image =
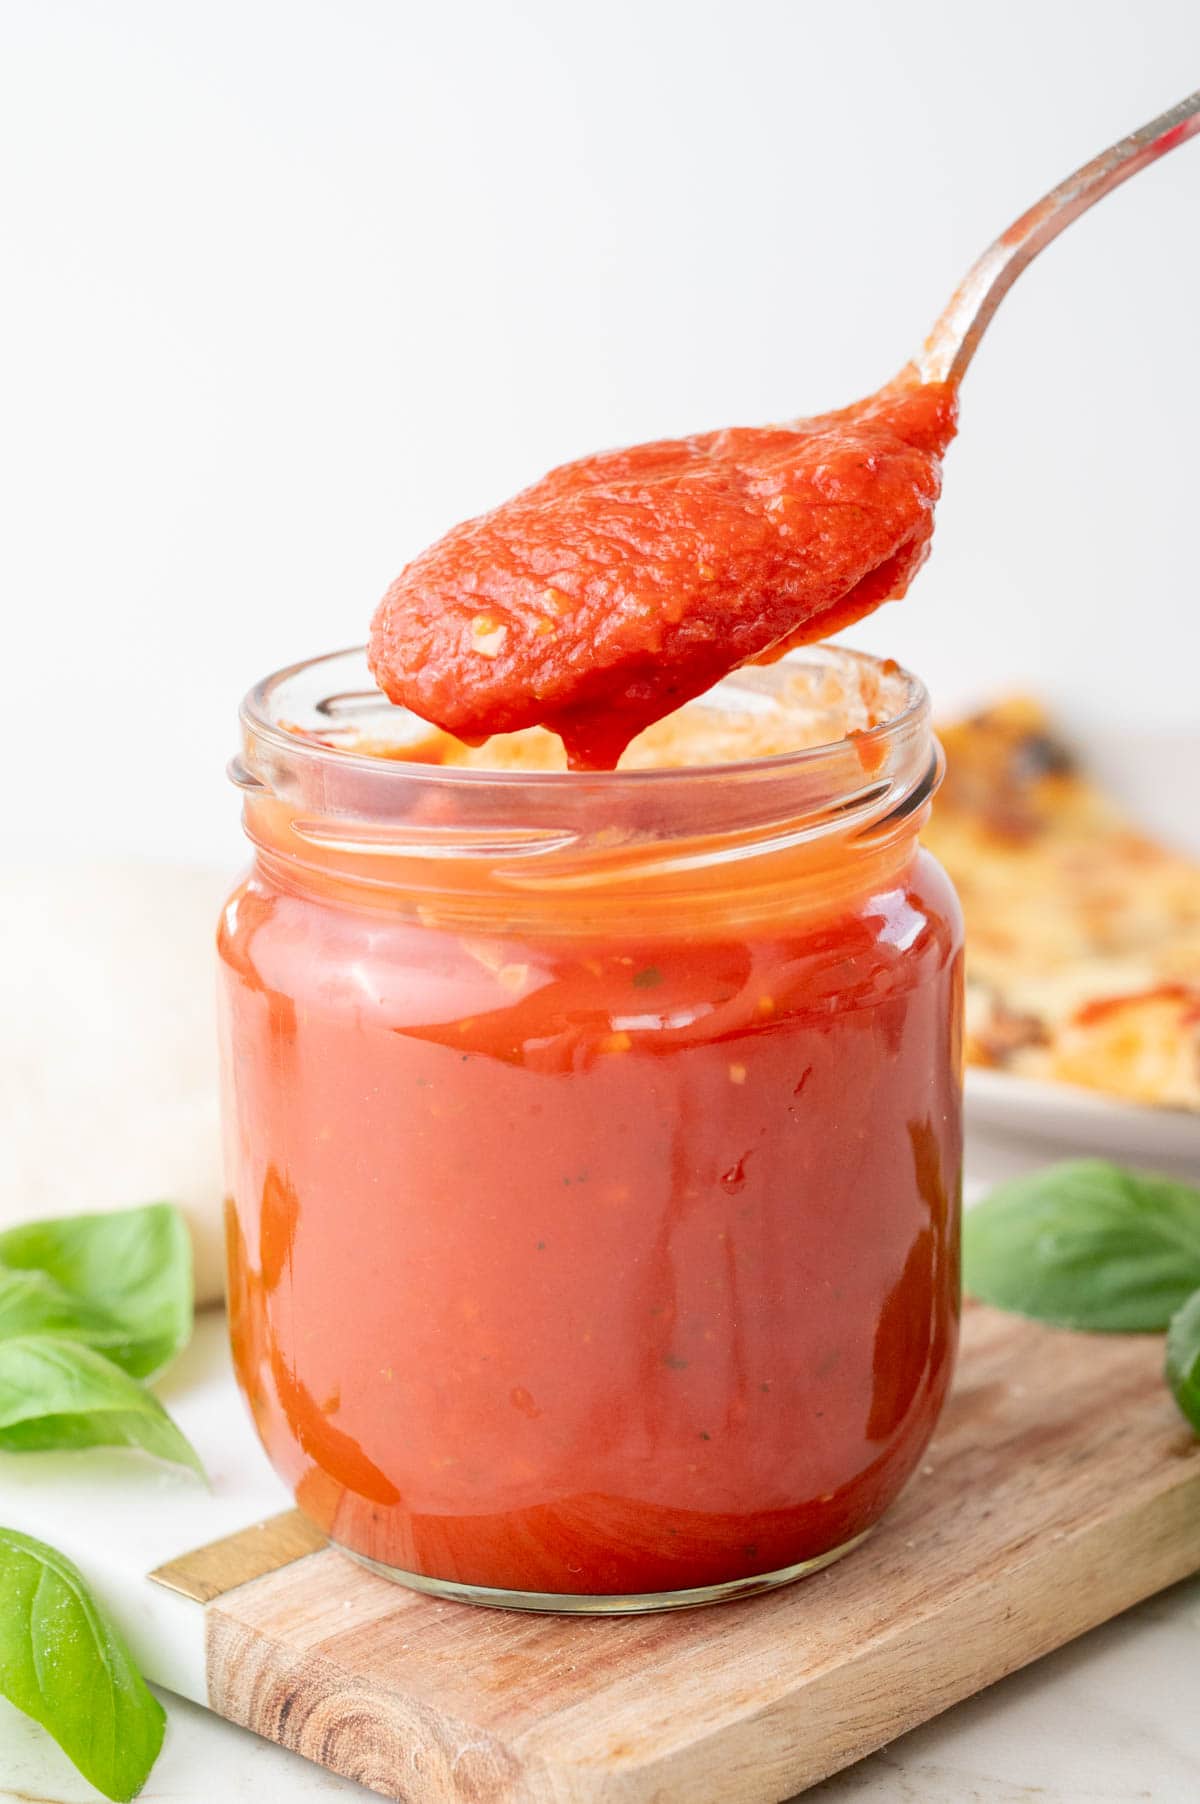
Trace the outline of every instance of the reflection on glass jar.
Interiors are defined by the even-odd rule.
[[[912,1472],[933,1430],[950,1378],[958,1316],[961,924],[949,882],[916,841],[939,768],[923,690],[896,667],[822,647],[730,680],[688,711],[693,748],[740,737],[799,748],[746,762],[590,776],[419,763],[418,725],[374,697],[359,655],[325,659],[269,680],[247,700],[238,778],[255,859],[221,919],[230,1301],[237,1371],[267,1452],[307,1513],[347,1550],[443,1593],[558,1609],[662,1606],[754,1590],[835,1558],[874,1524]]]

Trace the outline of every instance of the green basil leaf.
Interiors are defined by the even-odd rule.
[[[71,1294],[42,1271],[10,1270],[0,1264],[0,1339],[34,1333],[52,1333],[76,1339],[106,1351],[108,1342],[120,1344],[124,1337],[123,1330],[105,1310]]]
[[[1167,1381],[1183,1414],[1200,1435],[1200,1289],[1194,1294],[1172,1318],[1167,1331],[1165,1372]]]
[[[139,1448],[161,1459],[190,1467],[204,1476],[198,1455],[152,1393],[98,1352],[67,1339],[46,1335],[31,1335],[0,1340],[0,1451],[17,1452],[121,1445]]]
[[[1098,1159],[1063,1163],[1001,1185],[964,1219],[963,1272],[966,1289],[982,1300],[1011,1311],[1072,1329],[1121,1332],[1161,1331],[1200,1283],[1200,1191],[1164,1177],[1137,1174]]]
[[[0,1694],[49,1732],[86,1779],[112,1800],[129,1801],[142,1789],[161,1748],[165,1724],[164,1710],[147,1688],[116,1625],[93,1596],[75,1566],[56,1550],[15,1531],[0,1528]]]
[[[190,1239],[181,1214],[171,1204],[157,1203],[137,1208],[35,1222],[0,1232],[0,1278],[9,1275],[0,1292],[0,1333],[64,1333],[95,1347],[133,1376],[145,1377],[159,1370],[187,1343],[191,1330],[193,1307]],[[27,1279],[23,1290],[13,1281],[19,1274]]]

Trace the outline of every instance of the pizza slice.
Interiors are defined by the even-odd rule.
[[[939,730],[947,758],[947,777],[923,837],[958,887],[967,923],[967,1058],[975,1064],[1082,1085],[1141,1103],[1200,1110],[1200,864],[1151,840],[1088,779],[1038,703],[1018,696]]]

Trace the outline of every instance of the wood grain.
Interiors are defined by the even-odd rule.
[[[968,1305],[958,1380],[939,1435],[921,1471],[875,1536],[839,1566],[761,1598],[675,1615],[581,1620],[508,1614],[436,1601],[389,1584],[327,1548],[227,1593],[206,1608],[210,1704],[223,1715],[407,1804],[667,1804],[775,1804],[1200,1566],[1200,1451],[1161,1383],[1162,1339],[1075,1336],[1044,1329]]]

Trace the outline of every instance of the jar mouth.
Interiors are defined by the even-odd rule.
[[[363,646],[299,661],[267,676],[246,694],[239,712],[244,732],[256,747],[306,760],[329,758],[344,769],[350,763],[401,784],[436,776],[454,784],[547,787],[556,791],[599,782],[614,791],[626,785],[697,783],[792,765],[810,766],[851,751],[865,765],[890,742],[928,718],[928,695],[919,679],[896,663],[838,645],[814,644],[788,654],[775,664],[738,669],[659,726],[681,721],[694,727],[684,742],[726,744],[747,740],[770,748],[734,756],[708,755],[692,761],[657,762],[650,729],[643,762],[603,772],[584,772],[514,763],[442,761],[423,752],[421,743],[447,736],[385,697],[372,678]],[[841,731],[813,731],[838,724]]]
[[[370,676],[363,647],[304,661],[269,676],[248,694],[241,709],[242,748],[229,773],[243,793],[246,831],[256,844],[286,848],[287,857],[341,858],[378,872],[397,858],[442,864],[442,882],[450,882],[449,860],[489,867],[497,882],[591,882],[617,863],[633,876],[773,856],[802,843],[912,832],[941,775],[924,686],[900,665],[843,647],[821,644],[802,648],[773,664],[739,671],[687,706],[714,724],[764,720],[801,742],[766,755],[668,767],[592,773],[539,769],[482,769],[419,759],[405,750],[435,730],[385,699]]]

